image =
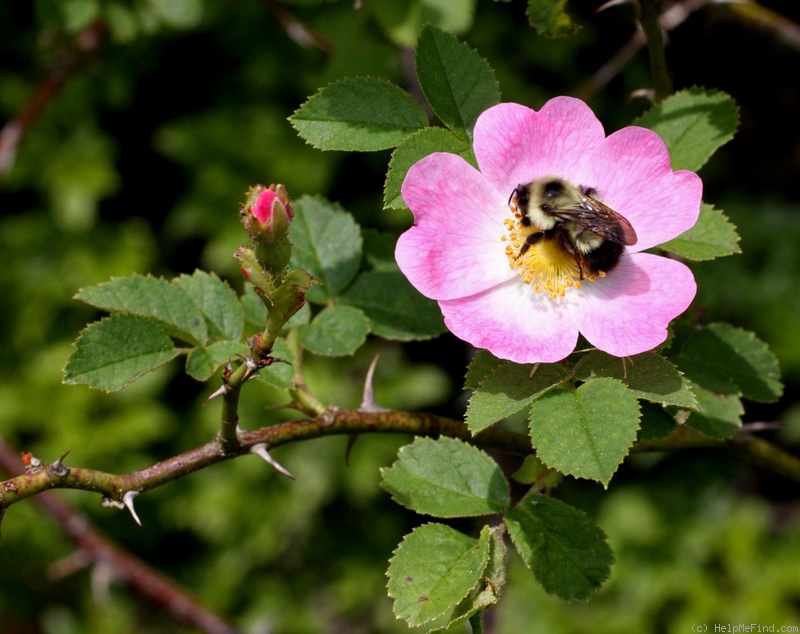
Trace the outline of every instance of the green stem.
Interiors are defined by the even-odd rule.
[[[655,101],[658,102],[670,95],[672,91],[672,82],[667,67],[662,31],[659,19],[659,12],[656,0],[640,0],[639,4],[640,10],[640,21],[645,34],[655,92]]]
[[[223,379],[224,390],[221,417],[221,424],[218,437],[223,453],[227,454],[234,453],[239,444],[238,435],[238,408],[240,389],[247,372],[247,364],[242,362],[229,377]]]
[[[303,361],[303,349],[297,329],[291,329],[286,338],[286,342],[292,354],[294,372],[293,379],[294,387],[289,390],[290,395],[299,408],[306,413],[312,416],[319,416],[325,413],[328,408],[309,391],[305,381]]]
[[[482,619],[482,611],[479,611],[470,616],[469,620],[472,630],[472,634],[483,634],[484,629]]]

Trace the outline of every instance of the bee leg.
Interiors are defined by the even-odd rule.
[[[546,233],[544,230],[539,232],[530,234],[526,238],[525,244],[523,244],[517,257],[517,259],[522,256],[528,251],[530,247],[534,245],[544,238]]]
[[[583,267],[581,261],[581,257],[570,239],[563,239],[563,245],[566,251],[572,256],[576,263],[578,267],[579,271],[579,280],[585,280]]]

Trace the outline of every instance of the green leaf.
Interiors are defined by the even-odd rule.
[[[415,46],[422,26],[428,22],[448,32],[458,34],[467,32],[472,27],[476,0],[372,0],[364,5],[364,10],[373,14],[388,38],[401,47],[411,49]]]
[[[695,387],[699,406],[697,411],[691,413],[685,421],[685,425],[710,437],[720,439],[729,438],[741,425],[741,417],[745,412],[740,399],[737,395],[725,394],[719,394],[699,387]]]
[[[397,503],[417,512],[443,518],[484,515],[500,512],[508,506],[510,493],[507,481],[495,461],[481,450],[460,440],[444,437],[437,440],[419,437],[413,443],[400,449],[398,459],[391,467],[382,469],[382,485]]]
[[[169,335],[151,319],[134,315],[121,314],[112,316],[91,324],[83,330],[74,346],[74,350],[64,370],[64,382],[73,384],[79,383],[107,391],[119,390],[140,376],[166,363],[179,354],[179,350],[175,348]]]
[[[697,223],[691,228],[679,236],[665,243],[661,244],[658,248],[690,260],[699,261],[708,260],[741,252],[739,245],[739,236],[736,228],[723,212],[703,202]]]
[[[267,309],[263,302],[255,292],[254,288],[251,284],[246,284],[243,293],[241,297],[241,301],[246,321],[248,323],[262,329],[265,327],[267,316]]]
[[[327,307],[314,318],[311,323],[299,326],[300,339],[304,347],[316,354],[328,356],[350,356],[364,343],[370,327],[369,321],[360,310],[347,306],[336,305]]]
[[[510,362],[499,359],[486,350],[479,349],[470,363],[465,378],[464,390],[474,390],[479,388],[482,381],[493,371]]]
[[[394,255],[397,239],[396,235],[369,228],[362,228],[364,258],[363,259],[363,266],[364,270],[371,271],[396,272],[399,270]]]
[[[290,349],[283,338],[280,337],[275,340],[272,351],[272,355],[275,359],[275,362],[265,368],[259,370],[255,376],[260,380],[276,388],[286,390],[294,388],[294,367],[295,359]]]
[[[509,509],[506,513],[506,524],[513,543],[523,559],[545,591],[566,600],[586,600],[608,578],[614,557],[603,532],[581,511],[544,495],[535,495],[526,498],[516,507]]]
[[[197,270],[190,276],[184,274],[171,282],[176,285],[184,291],[206,318],[209,335],[215,339],[234,340],[243,336],[244,320],[243,308],[234,290],[214,274]]]
[[[372,333],[387,339],[405,341],[429,339],[447,331],[437,303],[421,295],[410,283],[400,271],[373,271],[360,274],[353,283],[340,297],[340,301],[360,309],[370,320]]]
[[[600,352],[593,352],[586,355],[576,364],[574,371],[577,378],[584,381],[600,377],[610,377],[620,380],[628,386],[638,398],[643,399],[666,406],[672,405],[684,408],[696,408],[696,402],[688,380],[684,378],[682,374],[675,365],[657,353],[649,352],[622,359]]]
[[[263,302],[256,293],[252,285],[247,284],[240,299],[244,312],[245,318],[247,323],[263,330],[265,326],[267,317],[267,310]],[[292,328],[310,322],[311,316],[310,304],[305,303],[298,312],[293,315],[285,325],[284,328]]]
[[[113,313],[127,313],[155,319],[160,323],[174,336],[195,345],[204,345],[208,339],[208,333],[204,316],[182,289],[163,279],[149,276],[134,275],[130,277],[119,278],[94,286],[81,289],[75,298]]]
[[[565,11],[567,0],[528,0],[528,6],[526,10],[526,14],[532,27],[541,35],[552,38],[569,36],[574,34],[581,28]]]
[[[613,474],[628,452],[636,438],[640,415],[638,401],[632,391],[619,380],[608,378],[597,378],[575,389],[571,388],[551,390],[535,401],[530,414],[530,433],[539,458],[549,466],[565,474],[597,480],[607,486]]]
[[[664,140],[670,152],[672,169],[698,171],[717,149],[732,139],[739,122],[739,110],[734,100],[728,95],[719,91],[695,87],[679,92],[661,101],[633,123],[653,130]]]
[[[480,590],[470,594],[456,606],[452,613],[448,616],[446,625],[429,630],[429,634],[436,632],[453,632],[452,627],[465,621],[478,611],[484,610],[498,602],[507,578],[507,547],[505,543],[505,526],[501,525],[488,527],[490,540],[488,563],[480,581]],[[488,528],[484,527],[484,531]]]
[[[464,140],[471,140],[475,121],[482,112],[500,102],[500,93],[494,72],[487,61],[452,35],[431,25],[425,25],[419,37],[415,56],[417,74],[423,93],[436,114],[443,123]]]
[[[407,536],[394,552],[387,573],[388,579],[388,593],[394,600],[394,613],[412,626],[417,626],[437,618],[454,608],[478,583],[488,562],[490,542],[488,526],[483,528],[479,539],[471,538],[445,525],[433,523],[420,526]]]
[[[401,188],[410,167],[423,158],[435,152],[446,152],[459,155],[466,159],[472,166],[477,165],[471,145],[448,130],[442,128],[428,127],[412,134],[396,147],[391,158],[384,188],[384,207],[391,209],[408,209],[401,195]]]
[[[637,438],[638,441],[658,439],[666,437],[676,429],[677,422],[674,417],[665,409],[653,403],[641,402],[642,416],[639,432]]]
[[[348,78],[328,85],[311,97],[289,118],[301,137],[313,146],[322,150],[363,151],[374,151],[394,147],[412,132],[428,125],[428,119],[422,107],[406,92],[391,83],[376,78]]]
[[[751,332],[723,323],[716,323],[691,333],[681,345],[681,349],[675,360],[689,379],[709,390],[722,393],[742,395],[751,400],[762,402],[773,402],[779,398],[783,389],[778,361],[767,345]]]
[[[518,364],[504,361],[500,366],[489,372],[482,380],[470,399],[466,417],[466,422],[470,430],[474,434],[532,404],[535,399],[545,392],[562,383],[569,375],[559,364]]]
[[[193,378],[199,381],[205,381],[212,376],[219,366],[231,359],[248,354],[250,348],[242,341],[221,340],[213,343],[206,347],[198,347],[191,350],[187,356],[186,365],[186,372]]]
[[[304,269],[320,281],[321,285],[313,286],[307,290],[306,296],[311,302],[327,303],[341,292],[352,280],[359,268],[362,250],[362,241],[360,229],[351,215],[339,205],[330,202],[320,197],[303,197],[295,203],[291,234],[293,245],[291,263],[295,267]]]

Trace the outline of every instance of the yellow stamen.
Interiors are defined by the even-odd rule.
[[[522,225],[522,215],[512,200],[511,210],[514,214],[514,218],[507,218],[504,222],[507,232],[502,238],[506,245],[504,250],[510,265],[535,292],[545,292],[553,299],[564,297],[568,289],[581,287],[582,280],[594,281],[598,277],[604,277],[605,273],[601,271],[596,275],[582,276],[581,268],[573,255],[568,251],[561,240],[554,237],[542,236],[531,245],[527,241],[530,235],[542,233],[540,228],[530,225]]]

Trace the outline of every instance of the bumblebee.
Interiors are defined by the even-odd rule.
[[[598,194],[594,188],[573,185],[558,177],[545,177],[527,184],[517,185],[508,202],[518,214],[521,227],[532,230],[526,237],[517,257],[522,257],[531,247],[543,240],[557,241],[565,251],[575,259],[579,269],[581,279],[601,276],[618,265],[626,247],[636,244],[637,236],[631,224],[622,216],[596,198]]]

